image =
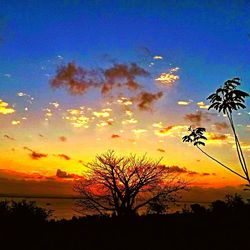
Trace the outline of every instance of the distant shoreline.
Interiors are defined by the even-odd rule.
[[[31,195],[27,195],[11,194],[0,194],[0,198],[27,198],[31,199],[29,198],[40,199],[72,199],[72,200],[76,199],[80,199],[80,197],[76,196],[47,196]]]
[[[0,194],[0,198],[19,198],[36,199],[61,199],[76,200],[81,198],[82,197],[76,196],[44,196],[28,195],[10,194]],[[183,200],[175,202],[178,204],[179,203],[187,203],[192,204],[197,203],[208,204],[212,202],[213,201],[188,201]]]

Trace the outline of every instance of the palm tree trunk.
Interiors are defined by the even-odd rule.
[[[202,149],[197,145],[196,147],[204,154],[211,159],[219,164],[223,167],[230,171],[231,172],[245,180],[249,181],[246,177],[238,173],[229,167],[225,165],[213,157],[211,156]]]
[[[248,170],[243,153],[238,137],[236,131],[233,120],[232,114],[227,112],[227,115],[233,132],[236,146],[236,148],[239,160],[242,168],[246,176],[246,178],[250,185],[250,182]]]

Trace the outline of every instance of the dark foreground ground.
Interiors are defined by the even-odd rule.
[[[185,215],[168,215],[164,216],[154,216],[140,217],[131,219],[105,218],[89,218],[64,221],[41,223],[2,223],[1,228],[0,239],[1,249],[100,249],[143,249],[147,250],[160,249],[195,249],[199,250],[208,249],[212,250],[221,249],[250,249],[250,226],[249,228],[250,217],[245,219],[236,217]]]
[[[250,249],[250,201],[244,202],[240,196],[231,196],[225,201],[214,201],[208,209],[197,204],[193,204],[189,209],[176,214],[156,215],[138,216],[125,218],[92,216],[58,221],[48,220],[50,213],[30,202],[0,202],[0,249],[26,249],[39,250],[62,249],[72,250],[77,249],[87,250],[92,249],[109,250],[138,249],[147,250],[170,249],[213,250],[230,249],[237,250]]]

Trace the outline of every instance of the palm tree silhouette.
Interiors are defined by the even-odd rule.
[[[214,109],[225,114],[229,121],[234,137],[236,148],[237,154],[241,167],[243,171],[244,175],[240,174],[224,164],[204,151],[200,146],[205,146],[204,140],[208,139],[204,136],[204,132],[206,132],[206,128],[198,128],[192,129],[192,127],[189,128],[190,134],[183,137],[183,142],[191,142],[195,146],[203,153],[210,158],[225,168],[248,182],[247,187],[250,188],[250,181],[248,168],[245,159],[240,143],[236,130],[233,118],[233,111],[237,111],[237,110],[246,108],[245,104],[245,98],[249,96],[249,94],[236,88],[240,85],[240,78],[234,78],[229,80],[228,80],[219,88],[212,94],[207,98],[211,104],[208,109]]]

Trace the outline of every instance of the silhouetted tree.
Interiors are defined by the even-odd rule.
[[[245,98],[249,96],[249,94],[236,88],[240,85],[240,78],[234,78],[226,81],[223,86],[219,88],[212,94],[207,98],[211,104],[208,109],[214,109],[218,111],[223,113],[228,119],[229,123],[231,127],[235,142],[236,149],[238,157],[243,173],[243,174],[240,173],[227,166],[221,162],[204,151],[200,146],[205,146],[205,140],[208,139],[204,136],[205,128],[189,128],[190,134],[183,137],[183,142],[190,142],[200,150],[204,154],[217,163],[231,172],[240,177],[248,182],[247,187],[250,187],[250,182],[249,173],[248,169],[241,146],[236,130],[233,118],[233,111],[237,111],[237,110],[246,108],[245,104]]]
[[[112,213],[118,216],[126,216],[136,214],[140,208],[144,207],[156,200],[160,200],[161,204],[165,204],[171,200],[175,196],[178,191],[186,188],[186,183],[170,173],[168,168],[160,164],[160,161],[154,161],[144,156],[140,158],[133,155],[126,157],[115,155],[114,151],[109,151],[106,153],[96,156],[96,160],[85,165],[86,171],[83,179],[76,182],[73,189],[81,195],[81,199],[78,200],[76,204],[78,211],[88,213],[88,211],[97,212],[101,214]]]

